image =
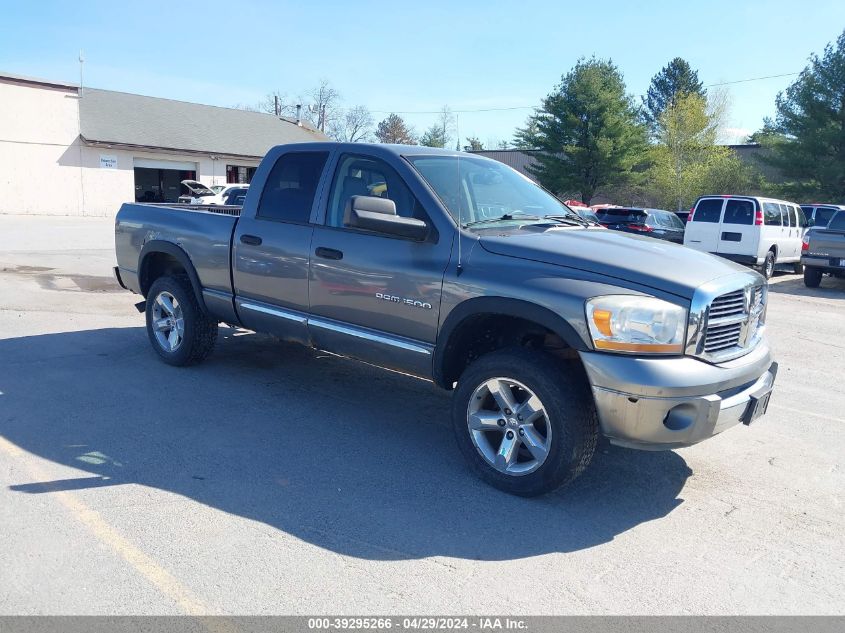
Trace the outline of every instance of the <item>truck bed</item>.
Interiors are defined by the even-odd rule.
[[[230,257],[233,233],[240,214],[240,207],[208,206],[176,204],[127,203],[122,205],[116,218],[116,252],[121,273],[135,292],[139,291],[137,278],[140,254],[145,245],[154,240],[169,242],[178,246],[190,255],[203,289],[231,294]]]

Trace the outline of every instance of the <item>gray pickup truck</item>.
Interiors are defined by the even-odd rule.
[[[824,273],[841,278],[845,277],[845,211],[838,211],[830,220],[826,227],[813,227],[808,230],[803,240],[801,262],[804,267],[804,282],[807,287],[814,288],[819,287]]]
[[[123,204],[116,218],[117,279],[122,286],[146,298],[141,302],[152,347],[167,364],[186,365],[205,359],[214,347],[219,322],[265,333],[427,379],[453,392],[452,421],[458,445],[473,470],[489,484],[528,497],[553,490],[574,479],[590,462],[600,433],[619,445],[647,449],[669,449],[691,445],[739,423],[749,424],[766,411],[777,371],[764,336],[768,289],[762,276],[727,261],[677,245],[608,230],[583,219],[538,186],[501,163],[464,153],[412,146],[318,143],[274,147],[260,165],[241,209]]]

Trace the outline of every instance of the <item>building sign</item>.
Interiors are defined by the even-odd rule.
[[[100,168],[109,169],[117,169],[117,156],[111,155],[100,155],[99,160]]]

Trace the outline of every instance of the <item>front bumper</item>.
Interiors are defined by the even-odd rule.
[[[774,383],[778,365],[772,361],[767,343],[764,339],[757,347],[745,356],[718,365],[710,364],[692,357],[635,357],[595,352],[582,352],[581,357],[592,388],[602,431],[614,444],[649,450],[672,449],[691,445],[713,436],[743,421],[753,396],[769,390]]]

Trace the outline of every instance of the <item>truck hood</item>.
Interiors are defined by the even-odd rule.
[[[696,288],[711,280],[747,269],[727,260],[658,239],[641,237],[604,229],[564,229],[555,228],[538,231],[528,228],[505,233],[484,232],[479,237],[480,245],[489,252],[505,256],[532,260],[595,273],[653,288],[691,299]]]

